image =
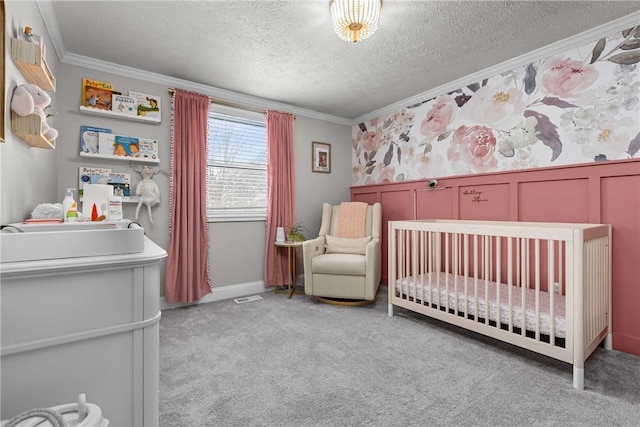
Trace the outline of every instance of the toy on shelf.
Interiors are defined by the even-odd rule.
[[[51,99],[49,95],[37,85],[27,83],[19,86],[15,89],[11,101],[11,110],[20,116],[26,116],[34,114],[40,117],[41,121],[41,133],[48,141],[53,141],[57,138],[58,134],[57,130],[48,126],[46,122],[46,115],[44,111],[46,107],[50,105]]]

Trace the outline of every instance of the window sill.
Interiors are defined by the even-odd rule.
[[[234,222],[266,222],[266,218],[263,216],[257,216],[253,217],[249,216],[230,216],[228,217],[208,217],[207,220],[208,223]]]

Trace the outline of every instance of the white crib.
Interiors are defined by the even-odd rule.
[[[573,387],[584,389],[584,361],[604,339],[606,349],[611,349],[611,225],[444,220],[389,221],[388,251],[389,316],[393,316],[393,306],[401,307],[573,364]]]

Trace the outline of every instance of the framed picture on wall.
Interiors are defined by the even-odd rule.
[[[312,142],[312,172],[331,173],[331,145],[326,143],[318,142]]]

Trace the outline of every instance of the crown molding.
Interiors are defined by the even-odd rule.
[[[422,93],[405,99],[353,119],[352,125],[356,125],[371,119],[391,114],[409,106],[461,88],[524,65],[559,54],[616,32],[638,25],[640,21],[640,11],[615,20],[554,43],[519,56],[477,72],[447,83]]]
[[[271,109],[288,112],[296,115],[349,126],[353,124],[351,119],[330,115],[270,100],[219,88],[142,70],[67,52],[60,31],[50,0],[37,0],[37,4],[59,60],[63,63],[113,74],[137,79],[170,87],[175,87],[200,93],[236,105],[255,110],[264,110]]]
[[[51,4],[51,0],[37,0],[36,4],[43,19],[44,24],[51,39],[54,49],[59,60],[60,60],[67,54],[62,38],[54,11]]]

